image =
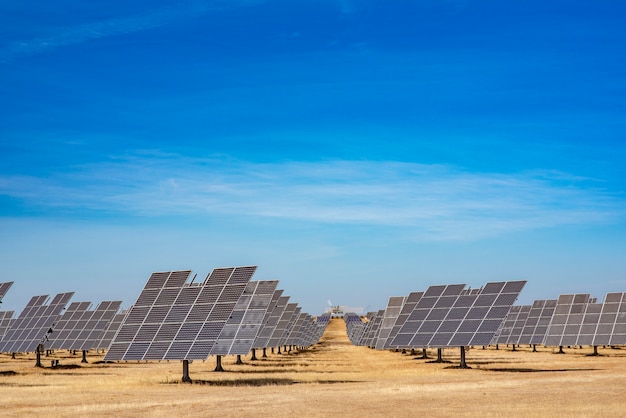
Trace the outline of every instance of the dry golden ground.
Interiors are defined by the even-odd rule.
[[[269,354],[269,358],[256,361],[244,359],[245,365],[236,365],[234,356],[223,359],[224,373],[214,372],[215,360],[190,363],[190,374],[195,384],[181,384],[182,362],[119,363],[97,364],[103,355],[90,354],[88,364],[80,364],[81,356],[62,351],[43,359],[44,368],[34,368],[34,356],[0,356],[0,416],[114,416],[118,417],[151,416],[292,417],[465,416],[533,417],[560,416],[626,416],[626,350],[600,349],[600,357],[589,357],[591,349],[568,349],[566,355],[557,355],[552,348],[542,348],[535,354],[525,347],[514,352],[509,348],[474,348],[467,353],[468,370],[450,368],[450,364],[431,364],[406,354],[352,346],[346,337],[343,319],[331,321],[321,341],[311,349],[287,354]],[[459,363],[459,349],[444,350],[444,359]],[[51,359],[60,359],[61,368],[49,368]]]

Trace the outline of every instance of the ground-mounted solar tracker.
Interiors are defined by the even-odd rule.
[[[301,314],[302,309],[300,306],[296,306],[295,310],[291,314],[288,322],[285,329],[282,334],[282,335],[278,344],[279,346],[283,346],[286,351],[287,349],[287,341],[290,335],[294,328],[297,321]]]
[[[360,316],[351,312],[347,312],[349,313],[345,313],[343,318],[346,325],[346,329],[348,337],[352,344],[359,345],[365,325]]]
[[[0,311],[0,340],[1,342],[3,338],[10,325],[13,318],[14,311]]]
[[[105,332],[121,306],[122,301],[102,301],[94,310],[90,310],[91,302],[72,302],[56,323],[48,337],[49,341],[48,348],[53,349],[81,350],[83,355],[82,361],[87,363],[86,352],[91,349],[104,348],[99,345]]]
[[[4,282],[0,283],[0,302],[1,304],[2,300],[8,291],[14,283],[13,281],[9,282]]]
[[[362,345],[373,348],[375,346],[380,330],[380,326],[382,322],[385,310],[377,310],[370,320],[366,325],[366,330]]]
[[[626,346],[626,292],[617,293],[617,292],[607,293],[604,301],[602,310],[592,345],[595,346],[603,345],[618,346]]]
[[[283,335],[288,332],[288,328],[291,318],[294,314],[297,308],[297,303],[287,303],[287,304],[281,313],[281,315],[273,331],[271,336],[268,341],[268,347],[277,347],[280,354],[281,352],[281,345],[283,339]]]
[[[499,333],[498,337],[493,337],[497,344],[513,344],[513,350],[515,350],[515,345],[520,343],[521,335],[527,320],[531,307],[530,305],[517,305],[512,306],[501,328],[498,332]]]
[[[388,338],[403,307],[406,297],[399,296],[401,297],[390,297],[386,308],[384,312],[382,322],[381,321],[379,336],[374,347],[379,350],[384,349]]]
[[[95,346],[101,348],[108,349],[112,343],[115,336],[119,330],[125,318],[129,314],[130,309],[125,309],[115,315],[104,332],[102,334],[99,341]]]
[[[277,290],[274,294],[271,305],[272,307],[266,314],[266,319],[265,317],[263,326],[254,342],[253,347],[256,348],[263,349],[263,356],[267,357],[266,352],[266,348],[271,347],[269,344],[271,338],[282,315],[289,301],[289,296],[282,296],[283,290]]]
[[[536,351],[536,345],[543,344],[549,326],[557,303],[557,299],[552,299],[548,300],[535,300],[530,310],[519,341],[520,344],[528,344],[533,346],[533,351]]]
[[[232,313],[226,322],[210,354],[215,355],[243,355],[248,353],[251,349],[258,333],[263,324],[264,319],[276,287],[279,281],[251,281],[247,285],[243,293],[239,298]]]
[[[597,354],[597,345],[626,345],[626,302],[624,298],[624,293],[608,293],[603,303],[596,303],[596,298],[590,298],[588,294],[560,295],[545,341],[545,346],[559,346],[559,353],[563,353],[563,346],[584,345],[590,345],[594,347],[594,354]]]
[[[403,347],[391,345],[397,335],[399,331],[405,323],[408,318],[413,311],[416,305],[421,298],[425,292],[411,292],[405,299],[403,305],[397,318],[388,337],[384,347],[386,349],[396,349],[413,348],[411,347]]]
[[[587,306],[592,300],[589,294],[566,294],[559,296],[552,320],[547,332],[544,344],[547,346],[558,346],[561,353],[563,346],[576,345]]]
[[[465,284],[430,286],[417,303],[413,311],[394,339],[392,345],[420,348],[436,348],[461,347],[461,367],[465,367],[464,347],[476,345],[488,345],[504,321],[511,307],[526,283],[525,281],[512,281],[508,282],[491,282],[478,289],[465,289]]]
[[[49,332],[56,322],[67,304],[75,292],[59,293],[48,303],[50,299],[48,295],[33,296],[24,309],[16,319],[11,324],[0,344],[0,352],[6,352],[10,353],[21,352],[31,352],[35,351],[37,354],[37,366],[41,366],[39,354],[40,354],[40,346],[46,342]]]
[[[225,323],[231,315],[236,303],[256,269],[255,266],[214,269],[202,283],[186,283],[192,271],[182,271],[153,273],[120,328],[106,355],[104,360],[203,360],[207,358]]]

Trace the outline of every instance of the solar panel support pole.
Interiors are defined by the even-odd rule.
[[[262,357],[264,358],[267,358],[268,357],[266,352],[266,348],[264,346],[263,351]]]
[[[237,356],[236,363],[234,363],[238,365],[242,365],[244,364],[241,358],[241,356],[239,353]]]
[[[532,352],[537,352],[536,345],[537,344],[533,344],[532,347],[533,348]]]
[[[594,345],[593,348],[593,353],[588,356],[599,356],[598,350],[598,346],[596,345]]]
[[[516,351],[516,345],[514,344],[512,344],[512,351]]]
[[[189,360],[183,360],[183,369],[182,382],[185,383],[192,383],[192,380],[190,379],[189,372]]]
[[[216,372],[224,372],[224,368],[223,370],[221,359],[222,357],[221,355],[217,355],[216,358],[216,368],[213,370]]]
[[[87,352],[87,350],[82,350],[82,358],[81,363],[88,363],[86,354]]]
[[[36,349],[36,362],[35,367],[37,367],[42,368],[43,366],[41,362],[41,352],[43,349],[42,345],[40,344],[39,344]]]
[[[253,361],[258,360],[256,356],[256,349],[254,348],[252,348],[251,351],[252,352],[251,361]]]
[[[471,368],[466,364],[466,350],[465,346],[461,346],[460,349],[460,363],[459,367],[465,369]]]
[[[559,346],[559,352],[558,350],[557,354],[565,354],[565,352],[563,350],[563,346],[561,346],[563,345]]]
[[[418,359],[426,359],[430,358],[427,353],[427,349],[425,348],[423,348],[422,351],[422,356],[418,357],[415,357],[416,361]]]

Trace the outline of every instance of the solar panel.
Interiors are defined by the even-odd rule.
[[[12,281],[10,282],[4,282],[0,283],[0,303],[1,303],[3,298],[6,294],[14,282]]]
[[[302,307],[296,306],[295,310],[291,314],[288,321],[285,329],[281,337],[278,345],[280,346],[287,345],[287,341],[290,335],[293,330],[298,319],[301,313]]]
[[[411,348],[407,347],[394,345],[392,343],[400,330],[405,323],[417,304],[425,292],[411,292],[405,299],[399,315],[398,316],[384,346],[385,349],[390,349]]]
[[[582,324],[587,305],[592,301],[589,294],[567,294],[559,296],[552,319],[545,338],[545,345],[550,346],[561,346],[576,345]]]
[[[259,332],[253,344],[253,347],[258,348],[265,348],[269,347],[269,342],[283,313],[287,305],[289,298],[288,296],[282,296],[283,290],[275,290],[272,300],[264,318],[263,326]]]
[[[222,330],[211,352],[214,355],[242,355],[246,354],[251,350],[257,335],[261,327],[276,287],[279,281],[254,281],[248,283],[243,293],[238,300],[232,313]]]
[[[97,348],[109,348],[114,338],[129,312],[131,309],[127,309],[115,314],[105,331],[101,334],[100,339],[95,346]]]
[[[535,300],[530,310],[519,341],[520,344],[528,344],[532,345],[543,344],[547,331],[549,325],[557,303],[556,299],[551,300]]]
[[[34,352],[40,344],[45,342],[48,332],[54,325],[62,311],[75,292],[57,294],[48,305],[49,295],[35,296],[31,299],[15,321],[10,326],[0,344],[0,352]]]
[[[502,324],[512,305],[525,285],[526,281],[513,281],[511,282],[490,282],[478,290],[466,289],[464,284],[431,286],[418,301],[405,323],[398,332],[391,345],[410,348],[427,347],[441,348],[448,347],[458,347],[476,345],[488,345]]]
[[[531,305],[519,305],[517,306],[512,306],[500,330],[498,339],[496,340],[498,344],[519,344],[520,342],[521,335],[531,309]]]
[[[93,310],[89,310],[91,302],[74,302],[69,305],[66,311],[60,318],[49,337],[49,343],[48,348],[53,349],[84,350],[89,350],[95,348],[100,348],[99,344],[103,334],[107,329],[110,323],[121,306],[122,301],[103,301]]]
[[[290,320],[297,307],[297,303],[287,303],[283,309],[278,320],[271,337],[269,338],[267,347],[280,347],[282,339],[284,333],[287,332],[287,328]]]
[[[384,312],[382,321],[380,328],[379,336],[374,347],[379,350],[384,349],[395,323],[399,316],[405,301],[406,297],[390,297],[386,308]]]
[[[192,271],[163,272],[153,273],[117,333],[104,360],[203,360],[207,358],[228,319],[232,313],[237,301],[244,291],[248,282],[256,270],[256,266],[214,269],[201,284],[186,282]]]
[[[608,345],[615,346],[622,346],[626,345],[626,292],[622,293],[607,293],[604,304],[603,315],[607,315],[607,319],[610,319],[609,315],[615,314],[615,318],[612,333]],[[594,341],[594,345],[602,345],[598,342]],[[601,316],[600,324],[604,323]]]
[[[344,321],[346,324],[346,329],[349,340],[355,345],[360,345],[361,336],[364,329],[364,324],[359,315],[349,312],[344,314]]]
[[[3,338],[11,323],[13,317],[14,311],[0,311],[0,340],[1,342]]]

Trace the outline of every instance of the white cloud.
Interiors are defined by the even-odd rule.
[[[78,167],[71,172],[53,174],[46,177],[0,176],[0,194],[22,200],[27,205],[52,211],[59,209],[102,211],[143,216],[226,215],[283,219],[330,224],[357,224],[408,228],[417,239],[464,240],[561,225],[611,223],[623,214],[624,205],[621,199],[601,189],[591,180],[557,172],[491,173],[472,173],[442,165],[428,165],[390,161],[344,161],[257,163],[219,158],[202,159],[160,154],[134,154],[102,164]]]

